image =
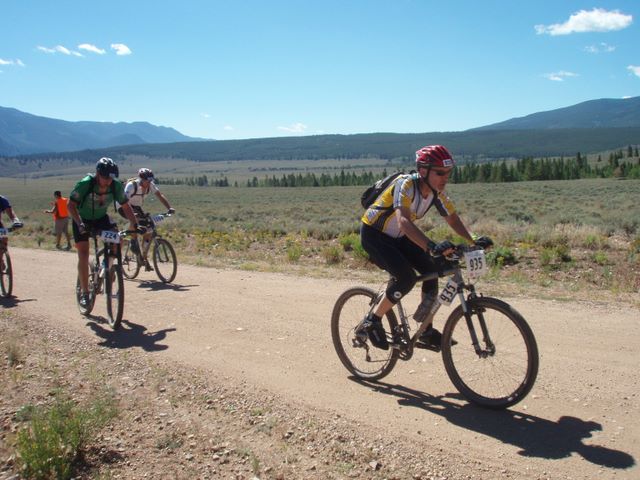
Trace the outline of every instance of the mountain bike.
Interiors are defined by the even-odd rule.
[[[89,233],[93,243],[93,257],[90,261],[89,276],[89,302],[84,307],[80,302],[82,291],[79,276],[76,285],[76,298],[80,312],[87,317],[94,308],[96,299],[99,294],[105,294],[107,313],[109,325],[115,330],[120,327],[123,315],[124,303],[124,285],[121,250],[121,237],[134,231],[96,230]],[[100,242],[103,243],[100,249]]]
[[[390,373],[399,360],[411,360],[421,334],[427,329],[441,306],[450,306],[457,296],[460,303],[447,318],[442,335],[441,352],[446,372],[456,389],[471,402],[487,408],[502,409],[515,405],[529,393],[536,380],[539,363],[538,347],[533,332],[521,314],[504,301],[477,293],[473,282],[488,271],[484,249],[457,245],[453,255],[443,260],[440,271],[419,276],[417,282],[448,276],[448,281],[437,297],[427,317],[412,335],[407,314],[400,300],[386,315],[383,321],[390,346],[387,351],[373,347],[361,327],[364,318],[373,311],[385,294],[385,284],[378,291],[365,287],[350,288],[340,295],[333,309],[331,321],[331,330],[334,347],[343,365],[357,378],[376,381]],[[463,258],[468,280],[463,277]]]
[[[8,249],[9,248],[0,244],[0,296],[4,298],[12,296],[13,280],[13,275],[12,264]],[[22,224],[15,224],[10,227],[4,227],[0,228],[0,240],[8,238],[10,232],[22,227]]]
[[[165,283],[169,283],[173,281],[177,273],[177,258],[173,247],[168,240],[164,239],[157,231],[157,224],[161,222],[172,215],[171,213],[160,214],[152,216],[146,213],[138,218],[139,224],[146,227],[151,233],[151,241],[138,242],[137,239],[125,239],[123,243],[123,268],[124,276],[129,279],[136,278],[142,266],[146,266],[145,260],[151,247],[153,246],[152,256],[154,269],[159,279]]]

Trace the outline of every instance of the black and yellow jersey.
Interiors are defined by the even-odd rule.
[[[365,212],[361,218],[362,222],[392,237],[397,238],[405,235],[400,231],[398,219],[395,214],[395,210],[401,207],[406,207],[410,212],[412,221],[422,218],[433,205],[444,218],[455,213],[455,207],[447,195],[443,192],[431,191],[427,197],[422,196],[419,189],[417,174],[408,174],[401,176],[388,186]]]

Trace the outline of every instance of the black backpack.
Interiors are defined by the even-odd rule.
[[[367,188],[362,194],[360,199],[362,207],[366,209],[370,207],[376,200],[383,191],[393,182],[400,176],[406,174],[403,172],[396,172],[385,177],[379,180],[372,185]]]

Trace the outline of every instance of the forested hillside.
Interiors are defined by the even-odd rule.
[[[636,145],[640,138],[640,127],[623,128],[476,131],[411,134],[382,133],[347,135],[329,135],[220,141],[210,141],[136,145],[54,154],[44,154],[16,157],[19,162],[45,162],[49,160],[71,160],[90,163],[102,156],[121,158],[127,155],[138,155],[153,158],[171,158],[197,161],[260,160],[295,160],[337,158],[344,159],[372,157],[393,160],[412,160],[415,149],[428,144],[444,144],[461,160],[474,161],[486,159],[564,156],[574,155],[578,152],[589,153],[616,149],[628,145]]]

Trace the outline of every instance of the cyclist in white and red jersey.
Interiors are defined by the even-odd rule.
[[[153,193],[164,206],[169,214],[175,213],[175,209],[172,208],[167,198],[160,190],[155,181],[154,175],[151,169],[147,168],[140,168],[137,177],[129,180],[124,187],[124,191],[136,216],[142,225],[146,225],[145,219],[147,215],[143,210],[144,200],[146,196]],[[145,248],[143,250],[145,269],[147,271],[153,270],[146,257]],[[137,250],[138,246],[136,235],[132,235],[132,249]],[[152,232],[148,231],[143,237],[143,241],[150,241]],[[124,213],[118,210],[122,214]]]
[[[388,342],[381,319],[394,305],[414,287],[417,278],[416,271],[422,274],[437,271],[437,266],[432,255],[440,256],[450,254],[454,246],[450,241],[436,243],[429,239],[415,223],[433,206],[457,234],[473,244],[474,239],[458,215],[453,204],[444,191],[455,163],[452,156],[446,148],[440,145],[430,145],[416,151],[416,174],[402,175],[388,186],[365,212],[361,219],[361,243],[373,263],[390,273],[392,278],[387,287],[386,294],[373,313],[365,318],[359,330],[367,333],[372,344],[379,348],[388,349]],[[439,351],[442,335],[430,325],[421,336],[417,346]],[[438,280],[422,282],[422,305],[426,305],[437,296]],[[483,237],[474,242],[481,246],[490,244],[490,239]],[[417,321],[425,320],[423,315],[417,311],[414,317]]]

